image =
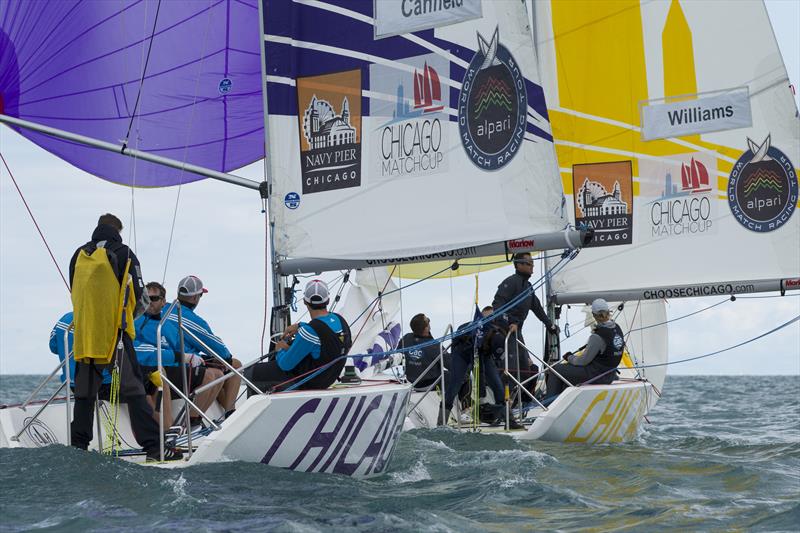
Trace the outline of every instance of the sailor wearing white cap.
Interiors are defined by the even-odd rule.
[[[281,339],[275,345],[277,350],[269,362],[256,364],[246,372],[249,378],[262,388],[276,389],[278,384],[282,390],[296,383],[300,389],[325,389],[332,385],[339,376],[346,360],[344,356],[351,346],[350,329],[345,319],[339,315],[328,311],[329,289],[324,281],[316,279],[308,282],[304,291],[303,300],[308,310],[311,321],[295,323],[286,328]],[[317,372],[322,366],[326,369]]]
[[[573,385],[590,381],[594,384],[609,384],[615,380],[617,374],[616,369],[621,360],[624,349],[624,335],[620,327],[611,319],[609,305],[605,300],[598,298],[591,303],[591,310],[596,323],[584,349],[576,353],[567,352],[564,356],[565,361],[555,365],[554,370]],[[547,396],[551,397],[559,394],[567,385],[554,372],[549,372],[547,379]]]

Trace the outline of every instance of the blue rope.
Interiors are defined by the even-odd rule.
[[[555,274],[577,255],[577,250],[573,250],[572,253],[561,255],[561,260],[547,273],[542,276],[533,284],[514,298],[488,316],[472,322],[466,327],[452,332],[439,338],[429,340],[411,347],[394,349],[388,351],[365,354],[341,356],[318,368],[312,373],[286,388],[286,392],[293,390],[315,377],[337,361],[348,358],[356,359],[369,357],[381,360],[397,353],[405,353],[409,351],[435,345],[471,333],[496,319],[506,311],[512,308],[541,286],[546,278]]]

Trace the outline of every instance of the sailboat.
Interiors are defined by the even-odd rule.
[[[264,156],[263,69],[259,23],[261,6],[256,2],[221,1],[202,4],[195,2],[65,3],[3,3],[0,7],[2,54],[2,121],[44,148],[80,168],[105,179],[130,186],[157,186],[178,185],[208,177],[249,188],[258,206],[268,185],[226,173]],[[177,443],[188,452],[185,460],[154,464],[171,468],[231,460],[250,461],[303,472],[333,473],[361,478],[379,475],[388,469],[404,419],[409,386],[396,380],[341,386],[322,391],[295,390],[266,394],[242,378],[254,395],[240,398],[235,414],[222,421],[217,405],[203,414],[205,425],[181,437]],[[35,394],[59,372],[60,366],[21,404],[0,407],[0,446],[13,448],[68,444],[71,406],[69,378],[45,401],[35,401]],[[134,439],[124,404],[116,406],[101,402],[91,448],[137,463],[144,458]],[[173,388],[174,408],[188,413],[189,401],[178,386]],[[287,318],[290,306],[282,287],[275,287],[282,299],[276,302]],[[111,431],[105,422],[115,419]]]
[[[646,404],[630,405],[622,392],[611,396],[617,384],[608,387],[609,394],[594,405],[609,420],[624,410],[638,410],[636,426],[659,398],[667,368],[667,322],[664,302],[677,298],[711,296],[732,297],[763,292],[785,293],[800,287],[800,220],[794,213],[798,204],[797,164],[800,159],[800,124],[788,78],[762,1],[725,4],[690,2],[562,2],[542,0],[528,3],[529,12],[570,220],[595,230],[594,240],[548,281],[547,292],[551,317],[558,317],[562,307],[605,298],[619,310],[617,320],[629,334],[620,380],[643,379],[652,384]],[[528,412],[530,427],[518,437],[595,442],[631,439],[637,432],[613,433],[625,424],[603,427],[591,421],[591,408],[570,433],[542,434],[534,430],[548,413],[536,406]],[[420,416],[408,419],[425,426],[435,425],[436,401],[428,401]],[[740,26],[758,38],[744,42],[732,28]],[[776,323],[776,329],[792,324],[796,318]]]

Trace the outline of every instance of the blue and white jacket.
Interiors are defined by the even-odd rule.
[[[321,341],[311,326],[307,323],[301,322],[297,333],[292,343],[289,348],[285,350],[281,350],[276,353],[276,359],[279,367],[285,371],[290,371],[307,356],[310,354],[313,359],[319,359],[321,352]],[[334,333],[338,334],[342,333],[343,327],[339,318],[336,314],[331,313],[317,318],[327,325]]]
[[[185,327],[200,339],[217,354],[230,363],[232,357],[230,351],[220,337],[215,335],[206,321],[198,315],[188,306],[181,302],[181,307],[182,319]],[[199,355],[207,359],[212,357],[201,345],[188,335],[184,335],[184,348],[185,352]],[[177,306],[175,307],[165,323],[173,323],[176,333],[178,330],[178,311]]]
[[[157,334],[158,324],[161,319],[161,315],[156,316],[145,314],[135,320],[136,336],[134,346],[139,364],[144,367],[157,367]],[[163,367],[178,366],[180,362],[175,353],[180,347],[177,324],[168,320],[162,325],[161,336],[162,362]]]
[[[68,312],[60,318],[53,328],[50,334],[49,347],[51,352],[58,355],[60,361],[63,361],[68,353],[72,351],[74,339],[73,331],[69,331],[68,336],[68,345],[65,350],[64,341],[64,334],[73,322],[73,312]],[[76,367],[74,359],[70,357],[69,364],[71,381],[74,385]],[[111,377],[107,369],[103,371],[103,383],[107,384],[111,383]],[[62,383],[66,381],[66,375],[65,370],[62,366],[60,379]]]

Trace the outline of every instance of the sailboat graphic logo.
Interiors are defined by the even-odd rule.
[[[692,156],[691,161],[688,165],[684,163],[681,169],[682,191],[693,193],[707,192],[711,190],[709,182],[709,177],[707,169],[704,164],[696,160]]]
[[[414,109],[420,109],[425,113],[441,111],[444,107],[441,103],[441,86],[438,75],[435,69],[425,62],[422,73],[415,69],[414,74]]]
[[[496,28],[489,42],[478,32],[477,37],[479,48],[466,71],[458,103],[458,116],[460,137],[467,155],[476,166],[487,171],[498,170],[510,162],[519,150],[527,125],[527,99],[526,84],[518,64],[499,40],[499,32]]]
[[[798,181],[794,165],[783,152],[771,145],[771,139],[769,135],[760,145],[747,138],[749,148],[734,165],[729,178],[728,189],[728,201],[730,209],[738,222],[751,231],[762,232],[774,231],[787,222],[794,212],[798,199]]]

